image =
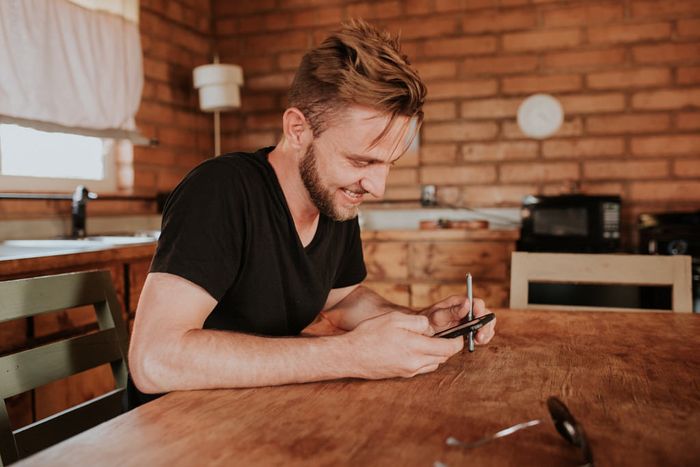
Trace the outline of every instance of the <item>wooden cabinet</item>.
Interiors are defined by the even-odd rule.
[[[488,230],[469,231],[468,230],[408,230],[366,231],[362,233],[363,247],[368,275],[366,284],[388,299],[405,306],[425,307],[451,295],[466,293],[465,274],[470,271],[474,279],[474,295],[485,300],[488,307],[506,307],[508,302],[510,256],[518,236],[517,231]]]
[[[0,280],[6,280],[88,270],[109,270],[122,310],[124,319],[131,329],[135,311],[155,247],[154,243],[73,254],[0,261]],[[13,430],[105,393],[114,388],[115,384],[108,364],[46,385],[8,399],[7,406]],[[57,339],[91,332],[97,328],[96,315],[93,307],[81,307],[68,310],[61,310],[26,319],[0,323],[0,355],[47,343]]]

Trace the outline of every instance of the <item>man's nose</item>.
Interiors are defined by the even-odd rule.
[[[389,166],[384,164],[376,164],[371,167],[369,173],[359,182],[362,188],[376,198],[382,198],[384,194],[389,170]]]

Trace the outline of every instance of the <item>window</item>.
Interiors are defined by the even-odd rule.
[[[27,191],[71,191],[80,183],[95,191],[113,191],[117,188],[116,163],[118,159],[131,159],[120,154],[131,152],[131,145],[128,141],[117,143],[110,139],[55,132],[47,132],[12,124],[0,124],[0,186],[2,190]]]

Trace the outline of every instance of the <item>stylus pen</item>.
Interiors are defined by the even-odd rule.
[[[466,277],[467,285],[467,293],[469,304],[468,319],[470,322],[473,318],[473,300],[472,281],[472,277],[469,272]],[[474,339],[473,332],[468,333],[468,348],[469,352],[474,352]]]

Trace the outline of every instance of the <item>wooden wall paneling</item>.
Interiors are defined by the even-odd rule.
[[[78,374],[53,382],[35,389],[35,412],[36,421],[44,418],[113,390],[116,386],[109,363]]]
[[[404,306],[411,306],[411,297],[410,286],[404,283],[390,282],[366,281],[363,285],[368,287],[383,297],[392,302]]]
[[[363,250],[365,263],[368,273],[368,278],[375,280],[398,279],[405,279],[409,277],[408,262],[408,252],[409,248],[408,243],[402,242],[363,242]]]
[[[425,307],[445,298],[452,295],[466,295],[466,285],[464,281],[459,282],[443,283],[412,283],[410,287],[411,291],[411,306],[416,307]],[[474,297],[483,299],[489,308],[497,308],[507,306],[508,300],[508,291],[507,286],[502,283],[482,281],[474,284]]]
[[[488,279],[506,281],[508,264],[510,260],[510,252],[503,242],[483,242],[439,243],[435,242],[413,243],[410,248],[410,279],[455,280],[464,279],[467,272],[471,272],[475,281]]]

